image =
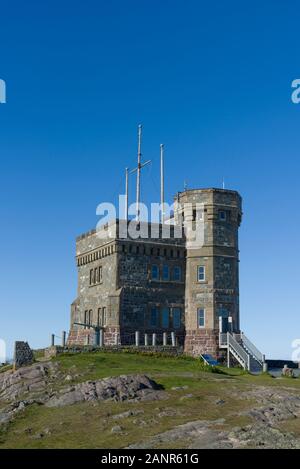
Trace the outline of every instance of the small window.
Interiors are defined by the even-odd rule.
[[[92,323],[92,314],[93,314],[92,310],[89,310],[88,315],[88,325],[90,326]]]
[[[154,249],[152,246],[150,250],[150,255],[153,256],[154,254]]]
[[[163,254],[166,258],[167,254],[167,250],[165,247],[163,253],[165,254]]]
[[[151,272],[152,281],[153,280],[159,280],[159,269],[157,265],[152,265]]]
[[[199,282],[204,281],[205,281],[205,266],[198,266],[197,273],[197,278]]]
[[[106,326],[107,322],[107,314],[106,307],[103,307],[102,314],[102,325],[105,326]]]
[[[84,325],[85,323],[84,329],[88,328],[87,327],[88,321],[88,313],[89,313],[87,309],[84,313]]]
[[[199,308],[197,312],[198,317],[197,319],[198,323],[198,327],[200,328],[204,328],[205,326],[205,309],[201,308]]]
[[[158,317],[158,311],[157,307],[153,307],[151,308],[150,325],[152,327],[157,327]]]
[[[181,281],[181,267],[179,266],[174,266],[173,271],[173,277],[172,277],[174,281]]]
[[[163,328],[169,328],[169,308],[166,307],[162,309],[162,315],[161,324]]]
[[[140,250],[139,246],[137,246],[136,249],[136,254],[139,254]]]
[[[168,281],[169,279],[169,266],[167,265],[163,265],[163,279],[164,281]]]
[[[196,220],[203,220],[203,210],[201,209],[199,210],[197,210]]]
[[[181,325],[181,308],[173,308],[172,310],[173,322],[173,326],[175,329],[179,329]]]
[[[93,283],[93,278],[94,272],[93,274],[93,269],[91,269],[90,272],[90,279],[89,282],[91,286]]]
[[[102,266],[99,266],[98,269],[98,282],[101,283],[102,281]]]
[[[227,211],[221,210],[219,212],[219,219],[222,221],[226,221],[226,212]]]
[[[98,308],[97,319],[97,326],[102,326],[102,308]]]

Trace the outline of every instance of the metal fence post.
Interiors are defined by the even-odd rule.
[[[172,346],[175,347],[176,345],[176,341],[175,332],[172,331],[171,334]]]
[[[65,347],[66,343],[66,331],[62,331],[62,347]]]
[[[163,346],[167,346],[167,333],[165,332],[163,332]]]
[[[152,346],[155,347],[156,345],[156,333],[153,333],[152,336]]]
[[[140,336],[139,331],[136,331],[135,334],[135,346],[138,347],[139,347],[140,340]]]

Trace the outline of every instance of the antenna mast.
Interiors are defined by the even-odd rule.
[[[141,160],[141,143],[142,131],[142,127],[141,123],[138,127],[138,158],[137,173],[137,177],[136,196],[136,207],[137,217],[137,221],[139,221],[140,211],[140,180]]]
[[[127,222],[128,218],[128,169],[126,166],[125,173],[125,219]]]
[[[160,162],[161,182],[160,194],[161,212],[161,222],[163,225],[165,216],[164,199],[164,144],[160,144]]]
[[[141,183],[140,185],[141,177],[141,169],[145,166],[151,162],[151,160],[149,160],[144,163],[141,162],[141,143],[142,129],[142,125],[139,125],[138,128],[138,166],[129,172],[132,173],[137,172],[136,196],[136,221],[139,222],[140,220],[140,189]]]

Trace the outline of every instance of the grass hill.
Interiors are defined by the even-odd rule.
[[[129,446],[138,447],[172,448],[231,447],[300,447],[300,379],[283,378],[275,379],[268,375],[252,376],[239,369],[207,368],[199,360],[188,357],[172,357],[132,353],[96,352],[57,356],[51,361],[58,363],[59,377],[55,383],[56,389],[90,380],[94,381],[110,376],[146,374],[164,388],[164,399],[135,402],[92,401],[54,408],[36,404],[28,405],[10,423],[0,426],[0,448],[125,448]],[[0,395],[0,410],[4,406]]]

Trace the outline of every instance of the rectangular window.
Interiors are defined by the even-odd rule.
[[[197,322],[198,320],[198,327],[200,328],[204,328],[205,326],[205,309],[201,308],[199,308],[197,312],[198,317]]]
[[[107,314],[106,307],[103,307],[102,316],[102,325],[105,326],[106,326],[107,322]]]
[[[153,307],[151,308],[150,325],[152,327],[157,327],[158,319],[158,311],[157,307]]]
[[[175,307],[177,308],[172,308],[173,323],[173,327],[176,329],[179,329],[181,325],[181,308],[179,308]]]
[[[84,324],[88,324],[88,311],[87,309],[84,313]],[[85,329],[88,327],[85,325],[84,328]]]
[[[159,269],[157,265],[152,265],[151,272],[151,276],[153,280],[159,280]]]
[[[91,269],[90,272],[90,282],[89,280],[91,286],[93,283],[93,269]]]
[[[175,266],[173,269],[173,275],[172,279],[175,281],[181,281],[181,267],[179,266]]]
[[[88,315],[88,325],[90,326],[92,323],[92,314],[93,314],[92,310],[89,310]]]
[[[226,221],[226,211],[224,210],[220,210],[219,213],[219,219],[223,221]]]
[[[97,321],[97,326],[102,326],[102,309],[100,308],[98,308]]]
[[[102,282],[102,266],[99,266],[98,269],[98,281],[99,283]]]
[[[167,281],[168,279],[169,281],[169,266],[167,265],[163,265],[163,280]]]
[[[163,328],[169,328],[169,308],[166,307],[162,309],[162,317],[161,324]]]
[[[197,271],[197,279],[199,282],[204,281],[205,281],[205,266],[198,266]]]

